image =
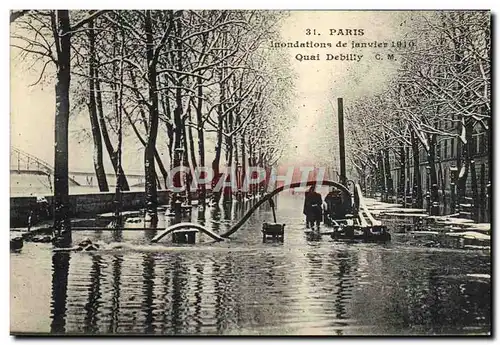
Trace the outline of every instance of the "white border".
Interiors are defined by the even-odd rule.
[[[141,8],[181,8],[240,9],[334,9],[338,10],[347,9],[469,9],[490,9],[497,13],[499,1],[460,0],[450,1],[441,1],[429,0],[407,3],[400,1],[380,1],[376,2],[353,0],[339,2],[311,0],[306,1],[294,0],[281,1],[258,0],[241,2],[233,1],[218,1],[184,0],[179,2],[141,1],[98,1],[92,0],[83,2],[53,1],[40,1],[2,1],[2,32],[1,36],[3,52],[1,56],[3,73],[1,98],[2,112],[0,118],[0,127],[4,131],[0,137],[1,142],[0,147],[2,168],[0,170],[2,180],[0,184],[2,199],[2,225],[1,229],[7,233],[9,228],[9,221],[7,216],[9,205],[9,175],[7,167],[10,153],[9,128],[10,124],[9,117],[9,29],[8,10],[13,9],[38,8],[112,8],[135,9],[139,3]],[[9,336],[9,309],[8,302],[3,304],[0,323],[4,340],[10,343],[14,341],[13,337]],[[6,276],[2,281],[1,287],[3,301],[9,301],[9,269],[2,270]],[[206,342],[206,339],[169,339],[161,338],[157,341],[166,341],[170,343],[185,342]],[[100,343],[106,341],[122,342],[128,340],[135,342],[144,342],[146,339],[136,338],[119,338],[112,340],[97,339],[93,342]],[[257,338],[252,340],[260,343],[277,342],[288,342],[292,339],[261,339]],[[9,267],[9,251],[6,247],[2,252],[5,267]],[[431,343],[441,341],[449,343],[457,341],[453,339],[425,339]],[[332,338],[331,342],[351,342],[354,340]],[[498,46],[498,39],[496,27],[494,27],[494,46]],[[492,98],[499,101],[498,88],[495,82],[495,93]],[[61,341],[81,342],[85,339],[61,339]],[[244,340],[232,338],[227,340],[232,342]],[[496,250],[498,235],[494,235]],[[497,291],[493,291],[494,297],[498,301]],[[474,342],[485,341],[471,339],[466,342]],[[493,329],[498,332],[498,321]],[[299,341],[309,341],[305,339],[295,339]],[[388,342],[385,338],[378,341]],[[495,161],[499,158],[495,152]],[[43,341],[51,341],[54,339],[50,338]],[[399,342],[401,338],[393,340]],[[494,268],[497,263],[492,263]],[[498,207],[498,201],[494,204]],[[496,277],[496,271],[492,275]],[[219,341],[218,338],[211,341]],[[416,341],[411,339],[407,341]]]

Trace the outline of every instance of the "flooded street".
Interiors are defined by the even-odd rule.
[[[491,259],[489,250],[434,248],[409,245],[396,220],[390,222],[392,241],[386,244],[349,243],[335,242],[326,235],[320,241],[309,242],[304,235],[304,218],[302,214],[303,196],[284,193],[277,200],[277,221],[286,224],[284,243],[262,243],[261,228],[263,221],[272,222],[272,212],[267,205],[253,214],[249,221],[226,242],[212,243],[206,238],[196,245],[173,245],[168,236],[157,244],[148,244],[156,232],[151,230],[105,231],[73,231],[73,242],[88,237],[105,245],[103,250],[95,252],[51,253],[51,244],[27,242],[20,253],[11,253],[11,332],[90,334],[126,333],[145,334],[290,335],[329,335],[486,334],[490,332],[491,315],[490,294]],[[205,212],[193,207],[192,221],[205,224],[218,233],[224,232],[242,216],[244,209],[233,204],[231,210],[207,208]],[[158,227],[165,227],[165,219],[161,218]],[[126,226],[140,226],[134,222]]]

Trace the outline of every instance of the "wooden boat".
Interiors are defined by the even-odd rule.
[[[325,214],[324,223],[332,227],[331,237],[335,240],[351,240],[369,242],[386,242],[391,240],[391,236],[386,226],[374,218],[364,201],[359,184],[355,184],[354,193],[354,198],[355,202],[349,207],[345,208],[343,212],[339,212],[343,219],[338,219],[339,214]]]
[[[349,225],[345,224],[334,228],[331,235],[332,239],[337,240],[354,240],[366,242],[387,242],[391,240],[391,236],[386,227],[381,225],[363,226],[353,224]]]

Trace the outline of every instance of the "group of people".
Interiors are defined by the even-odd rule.
[[[321,222],[330,223],[331,219],[340,219],[345,217],[345,211],[343,205],[342,196],[340,191],[332,187],[323,202],[321,194],[316,191],[315,185],[312,185],[309,190],[305,194],[305,198],[303,212],[306,217],[306,227],[309,229],[319,229]]]

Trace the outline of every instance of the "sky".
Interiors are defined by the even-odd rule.
[[[376,60],[374,54],[379,51],[383,55],[389,53],[389,49],[351,49],[351,41],[364,42],[389,42],[400,37],[403,30],[400,24],[405,13],[376,11],[296,11],[284,22],[281,30],[284,42],[304,41],[311,40],[318,42],[330,42],[334,47],[319,49],[287,48],[290,62],[297,75],[296,96],[293,106],[300,114],[292,135],[297,150],[290,156],[290,160],[307,161],[312,156],[320,156],[331,155],[334,160],[338,153],[337,135],[337,98],[342,97],[346,108],[353,101],[365,98],[381,90],[398,68],[398,61]],[[351,54],[364,55],[359,62],[334,60],[326,61],[325,54]],[[296,59],[297,54],[316,54],[320,53],[320,61],[300,61]],[[339,35],[341,29],[363,29],[363,36]],[[305,34],[308,29],[316,29],[317,36]],[[340,40],[348,46],[344,48],[335,47]],[[336,30],[335,35],[329,35],[331,29]]]
[[[404,30],[401,24],[404,19],[405,13],[382,11],[292,11],[281,23],[281,42],[305,42],[309,41],[331,43],[334,47],[330,48],[272,48],[286,50],[284,55],[296,75],[295,96],[289,103],[289,111],[298,115],[297,121],[290,135],[290,147],[287,152],[287,163],[296,164],[331,156],[334,162],[336,158],[336,106],[338,97],[343,97],[346,106],[354,100],[361,99],[381,90],[396,70],[398,65],[397,61],[379,60],[375,59],[375,53],[380,52],[382,57],[390,53],[390,49],[351,49],[351,41],[364,42],[389,42],[398,40]],[[53,162],[54,116],[55,97],[54,92],[54,80],[49,78],[35,86],[30,86],[38,77],[40,70],[26,70],[26,62],[20,61],[12,49],[10,82],[11,92],[11,145],[21,149],[50,163]],[[70,122],[70,171],[92,171],[92,152],[88,134],[90,129],[88,115],[84,113],[72,115]],[[127,140],[124,147],[127,152],[124,158],[125,169],[131,172],[142,172],[142,152],[138,143],[134,140]],[[352,54],[363,55],[360,61],[326,61],[326,54]],[[320,54],[320,61],[297,61],[297,53],[306,56]],[[355,35],[337,35],[341,32],[347,34],[346,29],[363,31],[363,36]],[[339,41],[348,44],[344,49],[335,46]],[[306,35],[306,29],[315,30],[316,35]],[[336,30],[335,35],[329,35],[331,29]],[[106,167],[111,167],[106,155]],[[160,135],[159,141],[166,139]],[[55,71],[48,70],[49,74]]]

